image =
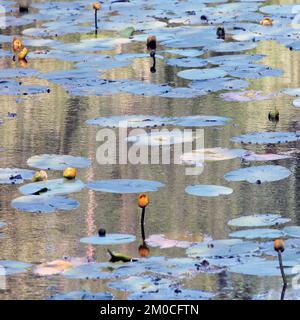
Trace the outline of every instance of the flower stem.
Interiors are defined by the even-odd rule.
[[[145,208],[146,207],[142,208],[141,223],[141,228],[142,238],[144,242],[145,240],[145,233],[144,226],[145,212]]]
[[[279,265],[283,281],[285,287],[286,285],[287,287],[287,283],[286,276],[284,270],[283,264],[282,261],[282,255],[280,251],[278,251],[278,255]]]

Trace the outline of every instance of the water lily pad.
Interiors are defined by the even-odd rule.
[[[257,44],[253,42],[222,42],[212,46],[207,46],[207,49],[211,51],[218,52],[237,52],[249,50],[256,48]]]
[[[8,225],[4,222],[0,221],[0,229],[5,227]]]
[[[113,277],[113,274],[111,268],[111,264],[109,263],[91,263],[85,264],[71,268],[72,269],[66,270],[63,274],[64,278],[75,279],[109,279]]]
[[[176,144],[181,144],[185,142],[191,142],[195,139],[194,138],[192,134],[184,134],[184,132],[178,131],[170,131],[167,130],[163,131],[157,131],[155,132],[153,131],[149,133],[145,133],[137,135],[132,135],[127,138],[126,139],[127,142],[134,143],[135,145],[146,146],[146,145],[153,146],[164,146]]]
[[[291,171],[284,167],[277,165],[266,165],[264,166],[256,166],[244,168],[239,169],[231,171],[225,174],[224,177],[227,181],[246,181],[250,183],[256,183],[260,182],[261,183],[277,181],[287,178],[291,175]]]
[[[250,84],[249,82],[244,80],[226,77],[227,78],[221,78],[208,80],[198,81],[193,81],[189,83],[189,87],[194,88],[192,89],[198,90],[204,94],[209,94],[207,93],[225,90],[234,90],[243,89],[247,88]]]
[[[289,236],[293,237],[300,238],[300,227],[298,226],[288,226],[284,228],[283,227],[283,232],[287,234]]]
[[[198,258],[210,257],[213,258],[223,258],[235,256],[241,256],[254,254],[258,250],[258,246],[256,243],[248,241],[243,241],[239,239],[227,239],[223,240],[214,240],[210,242],[206,243],[202,243],[196,244],[187,249],[187,253],[189,257]]]
[[[300,132],[296,131],[298,132],[258,132],[246,134],[241,136],[235,137],[231,139],[234,142],[244,143],[263,144],[269,144],[286,143],[300,140]]]
[[[257,91],[251,90],[250,91],[234,92],[224,93],[220,94],[220,96],[223,100],[228,101],[234,101],[245,102],[258,101],[270,99],[271,99],[276,95],[273,93],[271,93],[267,95],[263,95],[261,91]]]
[[[216,126],[220,126],[225,125],[231,121],[231,119],[229,118],[217,116],[195,115],[197,116],[192,116],[180,117],[174,118],[174,125],[178,126],[189,127],[203,127]]]
[[[164,184],[160,182],[156,181],[147,180],[139,179],[114,179],[112,180],[101,180],[87,183],[87,187],[93,190],[97,191],[113,193],[134,193],[149,192],[156,191],[160,188],[164,186]]]
[[[63,170],[67,168],[67,167],[84,168],[90,166],[91,162],[89,159],[82,157],[76,157],[68,155],[57,155],[51,154],[53,155],[43,154],[45,155],[40,155],[34,156],[30,158],[27,160],[27,164],[32,167],[33,167],[46,170]]]
[[[188,241],[175,240],[166,238],[166,236],[162,234],[153,234],[155,235],[150,235],[146,240],[147,245],[151,246],[152,247],[158,247],[162,249],[176,247],[182,248],[186,248],[190,246],[193,243]]]
[[[66,194],[78,192],[82,190],[85,186],[85,184],[79,180],[53,179],[55,180],[50,180],[39,182],[27,184],[18,189],[22,194],[27,195],[31,195],[39,193],[40,190],[42,194],[53,195],[64,195]]]
[[[222,67],[229,75],[235,77],[251,79],[255,79],[265,77],[277,77],[282,75],[283,73],[281,70],[277,69],[272,69],[271,67],[258,64],[245,64],[247,65],[233,66],[228,66],[230,67],[222,66]]]
[[[19,78],[26,77],[30,77],[36,75],[38,72],[36,70],[27,68],[28,69],[20,68],[11,68],[9,69],[1,69],[0,72],[0,78],[10,78],[21,77]]]
[[[61,274],[74,267],[82,265],[88,263],[88,259],[86,258],[70,257],[66,257],[63,259],[55,260],[39,264],[33,268],[33,273],[40,276],[48,276]]]
[[[33,195],[31,196],[26,196],[20,197],[16,199],[11,202],[12,207],[19,211],[23,211],[41,213],[52,213],[58,210],[64,210],[69,211],[75,209],[79,206],[79,202],[75,200],[67,198],[61,196],[41,195],[37,196]]]
[[[297,107],[295,108],[300,108],[300,99],[298,98],[297,100],[296,98],[293,102],[293,106]]]
[[[178,74],[177,73],[178,77],[183,78],[189,80],[207,80],[221,78],[225,77],[227,74],[227,72],[221,69],[217,68],[212,68],[208,69],[190,69],[182,71],[181,70]]]
[[[168,59],[166,62],[166,64],[173,66],[179,67],[190,68],[198,68],[206,66],[209,63],[204,59],[198,58],[194,58],[187,57],[185,58],[176,58]]]
[[[28,263],[18,261],[6,260],[0,260],[0,267],[1,267],[5,269],[5,275],[12,275],[20,273],[26,273],[30,269],[32,265]],[[2,274],[3,276],[3,273]]]
[[[256,215],[251,215],[239,217],[228,221],[228,225],[236,227],[260,227],[273,226],[282,224],[286,223],[290,221],[291,220],[287,218],[283,218],[278,214],[254,214]]]
[[[107,235],[103,237],[96,235],[98,236],[92,236],[81,238],[80,241],[82,243],[98,245],[114,245],[130,243],[135,241],[136,237],[132,235],[126,234],[107,234]]]
[[[288,95],[294,96],[296,97],[300,97],[300,88],[286,88],[288,89],[284,89],[282,92]]]
[[[228,235],[231,237],[236,238],[255,239],[273,239],[280,238],[284,237],[284,233],[282,231],[275,229],[270,229],[261,228],[257,229],[250,229],[233,232]]]
[[[194,49],[177,49],[179,50],[174,49],[172,50],[166,50],[166,52],[171,54],[178,55],[185,57],[197,57],[203,54],[204,52],[205,51]]]
[[[208,300],[214,297],[215,293],[205,291],[188,289],[174,288],[164,288],[162,289],[157,291],[151,292],[138,292],[130,294],[128,297],[129,300]]]
[[[102,292],[92,293],[88,291],[83,290],[81,291],[75,291],[67,293],[61,293],[54,295],[50,296],[47,300],[111,300],[114,298],[113,297],[112,293],[108,292]]]
[[[244,264],[239,265],[231,266],[228,271],[234,273],[236,273],[246,275],[261,276],[259,277],[266,276],[281,276],[278,260],[267,260],[263,261],[255,262],[251,263],[251,262]],[[294,261],[283,261],[284,270],[286,275],[288,275],[297,274],[299,272],[294,268],[297,264],[298,263]]]
[[[181,160],[185,163],[192,165],[196,165],[199,163],[203,163],[203,161],[221,161],[233,159],[241,157],[244,157],[245,154],[247,154],[247,151],[243,149],[232,149],[222,148],[216,147],[218,148],[209,148],[197,149],[190,152],[185,153],[181,156]]]
[[[117,116],[101,117],[89,120],[85,123],[92,125],[100,126],[104,127],[129,128],[140,128],[151,127],[162,126],[172,124],[172,118],[167,118],[152,116],[133,115],[127,116],[126,114],[121,116]]]
[[[215,185],[192,185],[194,186],[190,186],[186,187],[185,192],[192,195],[206,197],[216,197],[222,195],[230,195],[233,191],[232,189],[227,187]]]
[[[241,157],[243,160],[248,161],[272,161],[286,159],[291,158],[291,155],[287,154],[277,154],[269,153],[261,154],[257,154],[253,152],[248,152],[241,156]]]
[[[167,288],[174,283],[170,280],[163,278],[152,276],[146,276],[142,277],[138,276],[132,276],[127,278],[118,280],[113,282],[108,282],[107,286],[112,289],[117,290],[133,292],[154,292],[163,288]]]
[[[35,172],[30,170],[22,169],[0,168],[0,184],[20,184],[24,182],[24,180],[31,180]]]

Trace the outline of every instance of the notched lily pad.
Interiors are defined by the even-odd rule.
[[[88,291],[83,290],[81,291],[75,291],[67,293],[61,293],[54,295],[50,296],[47,300],[112,300],[113,298],[113,294],[109,292],[102,292],[92,293]]]
[[[251,133],[232,138],[231,141],[235,142],[253,144],[270,144],[285,143],[292,142],[300,140],[300,132],[298,131],[296,132],[261,132]]]
[[[4,275],[9,276],[7,275],[12,275],[20,273],[25,273],[29,271],[32,266],[31,264],[23,262],[18,261],[6,260],[0,260],[0,267],[5,269],[0,271],[2,276]]]
[[[284,167],[277,165],[267,165],[263,166],[258,166],[243,168],[231,171],[225,174],[224,177],[227,181],[246,181],[250,183],[255,183],[259,184],[269,182],[278,181],[286,178],[291,175],[291,171]]]
[[[27,195],[37,195],[41,194],[54,195],[64,195],[66,194],[78,192],[82,190],[85,186],[85,184],[79,180],[69,180],[71,181],[64,179],[53,179],[55,180],[50,180],[39,182],[27,184],[18,189],[22,194]]]
[[[258,249],[258,245],[254,242],[247,241],[243,241],[239,239],[226,239],[224,240],[214,240],[210,242],[196,244],[187,249],[187,254],[189,257],[198,258],[210,257],[213,258],[225,258],[237,256],[254,255]]]
[[[256,239],[272,239],[281,238],[285,236],[284,232],[281,231],[276,229],[272,229],[260,228],[258,229],[252,229],[242,230],[230,233],[229,236],[233,238]]]
[[[108,234],[105,236],[92,236],[81,238],[80,241],[81,243],[97,245],[114,245],[130,243],[135,241],[136,237],[132,235],[128,234]]]
[[[102,192],[117,193],[134,193],[149,192],[156,191],[164,186],[164,184],[160,182],[156,181],[147,180],[139,179],[114,179],[112,180],[102,180],[90,182],[87,185],[87,187],[93,190]]]
[[[0,168],[0,184],[20,184],[24,182],[24,180],[31,180],[35,172],[30,170],[22,169]]]
[[[192,186],[188,186],[185,190],[186,193],[196,196],[207,197],[216,197],[222,195],[230,195],[233,191],[232,189],[227,187],[215,185],[194,185]]]
[[[78,201],[61,196],[41,195],[32,195],[30,196],[26,196],[20,197],[16,199],[11,202],[12,207],[20,211],[24,211],[36,213],[52,213],[59,210],[69,211],[75,209],[80,205]]]
[[[256,215],[252,215],[244,216],[229,220],[228,223],[229,226],[240,227],[259,227],[274,226],[282,224],[284,224],[290,221],[290,219],[286,218],[282,218],[281,215],[277,214],[254,214]]]
[[[52,155],[45,154],[43,155],[37,155],[32,157],[28,159],[27,163],[29,166],[41,169],[48,170],[63,170],[67,168],[67,167],[84,168],[90,166],[91,162],[89,159],[82,157],[76,157],[68,155],[56,155],[52,154]]]

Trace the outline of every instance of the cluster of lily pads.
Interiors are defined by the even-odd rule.
[[[49,87],[25,85],[18,78],[37,77],[62,86],[71,96],[99,96],[123,93],[170,98],[192,98],[220,91],[230,91],[219,95],[226,101],[256,101],[273,98],[276,93],[265,94],[259,91],[247,90],[249,83],[246,79],[282,76],[282,71],[261,64],[262,55],[242,53],[254,49],[261,40],[274,40],[293,50],[299,50],[299,32],[291,25],[295,16],[292,5],[278,5],[264,6],[261,1],[226,3],[216,0],[164,1],[152,0],[148,2],[137,0],[113,3],[105,1],[99,13],[99,25],[101,30],[114,31],[116,36],[112,38],[94,37],[90,6],[84,0],[70,1],[32,3],[32,10],[20,17],[16,17],[17,7],[14,1],[0,1],[7,11],[6,22],[7,27],[28,26],[23,31],[23,43],[32,49],[27,59],[55,59],[72,62],[75,69],[42,73],[30,68],[12,68],[0,70],[0,94],[30,95],[49,92]],[[36,265],[14,261],[0,261],[8,275],[27,272],[40,276],[59,276],[69,279],[99,279],[108,280],[107,287],[114,290],[127,291],[130,299],[210,299],[216,297],[216,293],[184,288],[181,283],[182,279],[194,277],[201,273],[218,273],[225,272],[261,276],[281,276],[271,239],[287,238],[284,256],[287,275],[293,274],[295,265],[299,264],[300,228],[296,226],[278,227],[290,221],[276,214],[265,214],[240,217],[227,222],[230,228],[243,228],[229,233],[230,239],[216,240],[207,239],[201,242],[193,242],[167,238],[163,235],[151,235],[146,241],[149,246],[164,248],[177,247],[186,249],[187,258],[150,257],[126,263],[94,262],[84,258],[72,257]],[[22,185],[18,190],[23,195],[13,200],[11,204],[16,210],[37,213],[52,213],[59,210],[68,211],[75,209],[80,205],[78,201],[66,196],[86,188],[99,192],[120,193],[154,192],[165,186],[162,182],[137,179],[120,179],[83,182],[79,180],[51,179]],[[155,34],[162,48],[155,56],[169,66],[185,69],[178,71],[177,76],[187,81],[187,87],[174,87],[168,83],[159,84],[129,79],[110,79],[102,76],[107,69],[127,67],[136,59],[149,59],[145,52],[126,54],[104,54],[97,51],[112,51],[118,46],[136,42],[144,42],[150,34]],[[89,125],[114,128],[199,127],[221,126],[230,123],[231,119],[217,116],[203,115],[180,117],[160,117],[147,115],[100,117],[88,120]],[[291,153],[257,153],[245,149],[205,148],[182,154],[182,162],[188,165],[201,165],[205,161],[216,161],[241,159],[242,163],[263,162],[288,159]],[[280,165],[251,165],[225,173],[224,178],[227,182],[245,181],[258,184],[286,179],[292,171]],[[64,155],[45,155],[28,158],[27,166],[48,171],[61,171],[68,167],[85,168],[91,164],[89,159]],[[261,132],[245,134],[230,140],[239,145],[288,143],[300,141],[300,132]],[[128,137],[127,142],[142,145],[158,145],[182,143],[181,135],[169,132],[150,136],[146,134]],[[228,196],[234,191],[230,187],[214,185],[190,185],[184,190],[190,195],[205,197]],[[136,241],[135,235],[125,234],[107,234],[104,238],[97,235],[80,239],[80,243],[96,245],[117,245]],[[0,184],[21,184],[32,179],[36,171],[26,169],[4,168],[0,170]],[[48,299],[112,299],[113,295],[108,292],[91,293],[85,290],[52,295]],[[226,41],[216,38],[216,27],[221,23],[235,41]],[[70,32],[89,35],[78,42],[65,42],[65,38]],[[265,13],[273,20],[273,27],[264,27],[257,22],[263,19]],[[283,93],[298,97],[300,90],[288,88]],[[0,35],[1,42],[10,43],[13,37]],[[1,48],[0,56],[7,59],[12,55]],[[43,21],[38,27],[29,26],[36,20]],[[0,229],[4,231],[7,226],[5,222],[0,222]],[[300,102],[296,98],[294,105],[299,108]]]

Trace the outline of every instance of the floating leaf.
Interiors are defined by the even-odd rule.
[[[275,229],[269,229],[262,228],[258,229],[250,229],[233,232],[228,235],[231,237],[236,238],[255,239],[273,239],[280,238],[284,237],[284,233],[282,231]]]
[[[250,183],[261,183],[277,181],[287,178],[291,175],[291,171],[284,167],[277,165],[267,165],[263,166],[258,166],[243,168],[231,171],[225,174],[224,177],[227,181],[246,181]]]
[[[287,234],[289,236],[293,237],[300,238],[300,227],[298,226],[288,226],[284,228],[283,227],[283,232]]]
[[[257,154],[253,152],[248,152],[240,157],[246,161],[272,161],[286,159],[291,158],[291,156],[286,154],[275,154],[271,153],[261,154]]]
[[[190,246],[192,243],[193,242],[178,240],[174,240],[166,238],[166,236],[162,234],[156,234],[148,237],[146,240],[147,245],[151,246],[152,247],[158,247],[162,249],[176,247],[182,248],[186,248]]]
[[[27,163],[29,166],[41,169],[48,170],[63,170],[67,168],[67,167],[84,168],[90,166],[91,162],[89,159],[82,157],[76,157],[68,155],[57,155],[51,154],[53,155],[43,154],[45,155],[40,155],[34,156],[28,159]]]
[[[113,193],[134,193],[149,192],[156,191],[160,188],[164,187],[163,183],[156,181],[137,179],[115,179],[111,180],[102,180],[90,182],[87,185],[87,187],[93,190],[97,191]]]
[[[35,172],[30,170],[22,169],[16,169],[6,168],[4,169],[0,168],[0,184],[20,184],[24,182],[24,180],[31,180]]]
[[[55,179],[54,180],[50,180],[39,182],[27,184],[18,189],[22,194],[27,195],[31,195],[39,193],[39,191],[48,195],[64,195],[66,194],[78,192],[82,190],[85,186],[86,185],[79,180],[77,180]]]
[[[223,100],[228,101],[248,102],[255,101],[259,101],[264,100],[271,99],[276,95],[273,93],[271,93],[267,95],[263,95],[261,91],[257,91],[251,90],[250,91],[234,92],[224,93],[220,94],[220,96]]]
[[[251,262],[244,264],[231,266],[229,269],[229,272],[241,274],[245,275],[262,276],[281,276],[278,260],[267,260],[263,261],[255,262]],[[283,266],[284,266],[284,270],[286,275],[290,275],[297,274],[298,272],[295,267],[298,263],[294,261],[284,261]]]
[[[157,291],[151,292],[137,292],[129,295],[128,298],[130,300],[208,300],[214,297],[215,293],[205,291],[188,289],[174,288],[164,288],[162,289]]]
[[[225,77],[227,74],[227,72],[219,68],[211,68],[209,69],[190,69],[182,71],[181,70],[178,74],[177,73],[178,77],[183,78],[189,80],[207,80],[221,78]]]
[[[215,185],[194,185],[192,186],[188,186],[185,190],[186,193],[196,196],[209,197],[216,197],[220,195],[230,195],[233,191],[232,189],[227,187]]]
[[[8,225],[4,222],[0,221],[0,228],[3,228],[7,226]]]
[[[93,119],[87,121],[87,124],[100,126],[104,127],[131,128],[137,128],[154,127],[167,125],[172,124],[172,118],[166,118],[153,116],[131,115],[129,116],[125,115],[117,116],[101,117]]]
[[[196,244],[187,249],[188,256],[195,258],[211,257],[212,258],[224,258],[228,257],[249,255],[254,254],[258,250],[258,246],[255,242],[243,241],[239,239],[226,239],[224,240],[214,240],[210,242],[206,243],[202,243]]]
[[[231,139],[232,141],[242,143],[265,144],[286,143],[300,140],[300,132],[296,131],[298,132],[261,132],[251,133],[237,137],[235,137]]]
[[[186,163],[192,165],[196,165],[200,162],[201,163],[208,161],[219,161],[228,160],[236,158],[243,157],[247,152],[246,150],[242,149],[232,149],[222,148],[216,147],[218,148],[207,148],[194,150],[191,152],[184,153],[181,157],[181,160]]]
[[[113,274],[111,269],[110,268],[112,267],[110,263],[95,263],[91,263],[85,264],[78,266],[72,268],[64,272],[63,275],[65,278],[74,279],[109,279],[113,277]]]
[[[113,299],[113,295],[109,292],[102,292],[92,293],[88,291],[83,290],[81,291],[75,291],[67,293],[60,293],[49,297],[48,300],[111,300]]]
[[[142,277],[136,276],[132,276],[127,278],[118,280],[114,282],[110,282],[106,285],[110,288],[116,290],[135,292],[154,292],[163,288],[169,287],[173,282],[170,280],[162,278],[151,276],[146,276]]]
[[[69,211],[75,209],[80,205],[78,201],[60,196],[42,195],[34,195],[30,196],[26,196],[20,197],[16,199],[11,202],[12,207],[17,210],[22,211],[42,213],[52,213],[58,210],[64,210]]]
[[[286,218],[282,218],[281,215],[277,214],[254,214],[256,215],[251,215],[239,217],[228,221],[228,225],[236,227],[260,227],[273,226],[282,224],[286,223],[290,221],[290,219]]]
[[[0,267],[5,269],[1,272],[2,277],[4,275],[9,276],[7,275],[12,275],[20,273],[24,273],[28,271],[31,267],[32,265],[28,263],[18,261],[6,260],[0,260]]]
[[[195,115],[197,116],[192,116],[180,117],[174,118],[174,125],[186,127],[201,127],[218,126],[225,125],[231,121],[231,119],[229,118],[217,116]]]
[[[106,234],[106,236],[92,236],[81,238],[80,241],[81,243],[97,245],[114,245],[130,243],[136,240],[136,237],[132,235],[126,234]]]

